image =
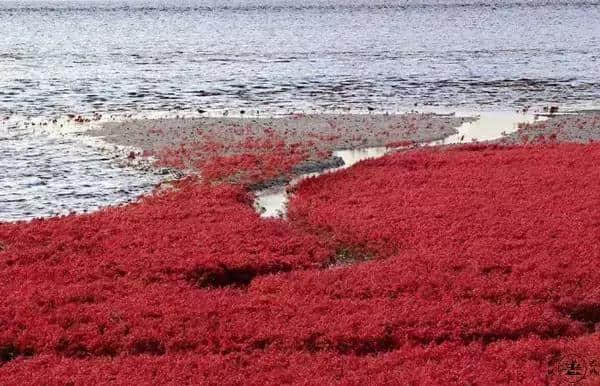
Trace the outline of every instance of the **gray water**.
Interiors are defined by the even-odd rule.
[[[127,202],[151,190],[159,180],[159,175],[144,173],[134,168],[120,165],[115,159],[116,153],[100,151],[97,145],[90,144],[83,138],[79,139],[73,136],[47,135],[14,123],[0,123],[0,161],[2,159],[0,179],[0,220],[26,220],[34,218],[68,214],[72,212],[84,212],[103,207]]]
[[[475,107],[516,107],[539,103],[578,105],[598,102],[600,91],[600,1],[569,1],[411,0],[403,1],[361,0],[214,0],[64,1],[0,0],[0,114],[50,115],[63,112],[214,109],[241,107],[256,109],[364,108],[367,104],[388,110],[421,105]]]
[[[410,0],[405,1],[359,0],[214,0],[183,1],[179,0],[73,1],[0,0],[0,122],[0,221],[22,219],[85,210],[133,199],[150,190],[154,180],[136,169],[118,167],[110,156],[101,155],[96,148],[73,138],[61,138],[30,130],[22,124],[26,120],[95,112],[114,114],[192,112],[199,109],[213,111],[227,109],[278,113],[284,111],[363,110],[369,106],[388,111],[432,108],[470,110],[511,110],[529,105],[557,104],[563,107],[596,107],[600,93],[600,1],[534,1]]]

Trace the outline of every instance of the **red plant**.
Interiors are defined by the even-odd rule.
[[[241,137],[239,141],[229,145],[206,137],[203,141],[180,145],[178,148],[165,148],[159,154],[158,166],[165,166],[180,169],[190,169],[200,173],[206,182],[214,182],[225,181],[245,185],[268,180],[290,173],[293,167],[309,157],[309,152],[306,144],[294,143],[287,144],[273,133],[267,139],[257,139],[253,137]],[[320,156],[323,152],[315,151],[316,156]]]
[[[359,384],[558,383],[560,356],[572,351],[589,363],[600,357],[600,274],[598,269],[600,226],[600,145],[551,145],[519,147],[470,146],[442,151],[427,149],[395,154],[299,184],[289,208],[290,222],[260,219],[251,207],[251,198],[241,187],[199,184],[191,178],[138,203],[85,215],[0,225],[0,384],[74,383],[277,384],[294,382]],[[588,374],[588,385],[600,381]]]

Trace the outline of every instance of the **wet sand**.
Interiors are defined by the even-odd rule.
[[[591,111],[589,112],[581,112],[573,114],[559,114],[552,116],[548,116],[549,119],[544,121],[530,124],[521,125],[517,131],[506,135],[500,141],[504,143],[513,144],[527,143],[543,141],[571,142],[582,143],[588,143],[592,141],[600,141],[600,111]]]
[[[469,118],[428,114],[409,113],[397,115],[374,114],[364,115],[355,114],[341,115],[330,114],[308,115],[300,114],[274,118],[186,118],[144,119],[117,122],[109,122],[102,124],[101,128],[90,131],[89,135],[102,137],[105,141],[121,145],[134,146],[144,151],[159,151],[168,147],[174,147],[196,141],[202,141],[208,136],[215,138],[224,143],[235,143],[242,137],[252,136],[260,138],[273,131],[288,143],[296,143],[312,141],[317,145],[325,145],[332,150],[351,149],[363,147],[384,146],[397,141],[425,142],[443,138],[457,132],[456,128]]]
[[[449,115],[409,113],[406,114],[322,114],[316,115],[294,114],[281,117],[261,118],[256,117],[240,118],[224,117],[141,119],[102,123],[99,127],[90,131],[88,135],[100,137],[106,142],[123,146],[131,146],[139,149],[141,154],[149,154],[158,155],[166,149],[175,149],[182,145],[217,143],[221,145],[218,156],[234,156],[248,151],[241,144],[248,139],[278,138],[288,146],[301,145],[309,150],[309,157],[293,168],[291,175],[283,175],[277,178],[259,182],[250,187],[255,190],[285,184],[295,176],[343,166],[342,159],[331,154],[337,150],[367,148],[392,145],[400,143],[425,143],[444,138],[456,133],[458,126],[471,119]]]

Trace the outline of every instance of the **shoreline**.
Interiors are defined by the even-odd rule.
[[[191,143],[195,145],[219,144],[220,150],[213,150],[205,158],[217,157],[228,159],[243,156],[246,152],[254,153],[256,163],[275,148],[250,148],[245,140],[249,138],[259,147],[265,142],[278,140],[286,147],[279,155],[284,160],[288,150],[299,148],[305,151],[304,155],[295,154],[295,160],[286,166],[286,170],[253,180],[247,180],[225,177],[224,182],[245,184],[248,190],[258,194],[285,189],[290,182],[302,176],[318,174],[343,168],[345,163],[333,153],[343,150],[360,151],[365,149],[402,147],[424,145],[447,146],[459,136],[457,128],[469,121],[477,123],[481,116],[464,117],[451,113],[422,113],[410,112],[402,114],[374,113],[368,114],[324,114],[308,115],[299,113],[272,117],[172,117],[132,119],[110,115],[97,116],[98,120],[75,117],[55,122],[39,122],[28,129],[35,135],[45,135],[56,138],[73,138],[110,157],[116,168],[133,168],[144,174],[160,176],[154,187],[142,195],[147,196],[170,186],[173,182],[190,174],[201,175],[201,170],[186,169],[157,164],[162,150]],[[600,110],[562,111],[556,114],[548,114],[547,121],[526,124],[496,140],[480,139],[479,143],[517,144],[544,141],[567,141],[586,142],[600,140],[597,118]],[[93,211],[112,205],[105,205],[89,207]],[[137,202],[140,197],[135,197],[124,202]],[[499,115],[516,113],[505,111],[497,111]],[[531,116],[545,116],[536,110]]]
[[[307,155],[284,173],[259,181],[251,181],[251,191],[285,184],[298,175],[319,172],[344,165],[340,158],[333,156],[333,151],[388,146],[395,143],[411,143],[420,144],[442,139],[458,132],[457,127],[473,118],[456,116],[449,114],[417,113],[400,114],[319,114],[313,115],[297,114],[267,118],[250,117],[244,118],[211,117],[201,118],[174,118],[140,119],[100,123],[85,134],[91,137],[98,138],[107,143],[128,148],[137,148],[138,152],[130,158],[151,155],[159,159],[167,151],[186,146],[201,147],[219,147],[209,156],[199,151],[187,161],[185,174],[198,174],[198,168],[191,165],[199,159],[211,157],[235,157],[243,154],[260,152],[261,141],[275,141],[291,149],[301,148]],[[249,147],[246,141],[256,141],[254,145]]]
[[[410,112],[399,114],[305,114],[301,113],[272,117],[236,117],[152,118],[130,119],[115,121],[100,122],[97,128],[91,128],[85,135],[102,138],[106,142],[123,146],[134,146],[144,151],[155,151],[167,146],[176,146],[191,140],[198,140],[202,139],[196,129],[202,129],[204,134],[208,133],[218,135],[221,140],[237,139],[241,135],[252,135],[263,134],[270,129],[280,134],[285,134],[288,141],[297,141],[308,135],[313,140],[324,141],[327,135],[343,134],[345,138],[335,138],[336,150],[355,149],[356,138],[350,138],[351,135],[364,135],[359,139],[364,141],[358,144],[370,147],[385,145],[385,140],[412,140],[416,142],[423,142],[440,139],[457,132],[454,128],[470,118],[457,117],[451,114],[422,113]],[[412,129],[419,128],[420,132],[408,132],[410,124],[417,125]],[[235,130],[246,130],[238,133],[225,132]],[[386,130],[394,130],[389,135]],[[148,137],[148,133],[157,135]],[[378,133],[372,130],[381,130]]]

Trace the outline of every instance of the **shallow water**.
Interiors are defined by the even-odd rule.
[[[472,121],[467,121],[457,128],[458,133],[439,140],[433,141],[428,144],[433,146],[437,145],[467,143],[479,141],[488,141],[500,138],[504,133],[508,134],[518,130],[518,125],[522,123],[532,123],[545,120],[548,118],[530,113],[502,111],[496,111],[494,112],[486,112],[475,115],[477,119]],[[457,113],[462,116],[469,116],[469,113]]]
[[[345,164],[339,167],[328,169],[322,172],[306,173],[294,179],[284,187],[274,187],[257,192],[254,204],[255,209],[260,213],[262,217],[281,217],[285,216],[287,203],[289,199],[289,195],[286,191],[286,187],[293,186],[305,178],[316,177],[325,173],[330,173],[347,168],[363,160],[371,158],[377,158],[383,156],[390,150],[386,147],[372,147],[364,149],[355,149],[334,151],[333,156],[341,157]]]
[[[84,138],[77,138],[73,136],[55,136],[29,128],[24,128],[21,124],[0,123],[0,158],[3,162],[0,177],[0,221],[14,221],[79,212],[90,211],[100,207],[114,205],[130,201],[151,190],[159,180],[159,176],[141,171],[131,167],[120,167],[113,152],[103,152],[96,146],[87,142]]]
[[[497,139],[506,134],[517,131],[519,123],[531,123],[547,119],[534,114],[502,111],[479,113],[476,120],[466,122],[457,128],[458,133],[440,140],[435,141],[425,144],[425,146],[433,146],[449,144],[469,143],[475,141],[484,141]],[[305,179],[340,170],[350,167],[363,160],[379,158],[396,149],[385,147],[371,147],[373,148],[333,151],[334,155],[340,157],[344,160],[344,165],[340,167],[326,170],[322,172],[305,174],[293,179],[287,186],[267,189],[256,193],[254,206],[262,217],[285,217],[288,202],[290,198],[287,188],[295,185]],[[473,115],[468,113],[463,113],[458,115],[468,117]]]

